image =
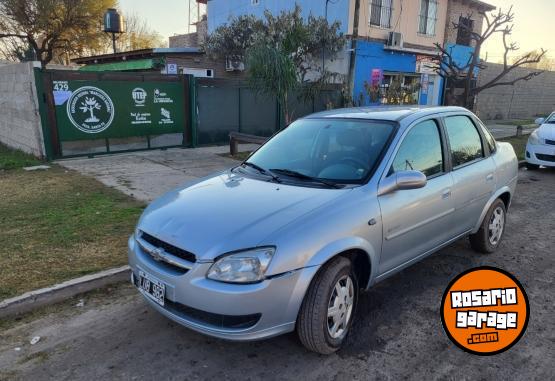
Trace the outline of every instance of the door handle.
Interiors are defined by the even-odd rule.
[[[442,193],[442,199],[448,199],[451,195],[451,189],[449,188],[450,189],[445,189]]]
[[[494,176],[493,173],[491,173],[487,175],[486,180],[486,181],[490,181],[494,180]]]

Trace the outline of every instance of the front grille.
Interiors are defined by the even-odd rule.
[[[167,243],[149,234],[144,232],[143,231],[140,237],[141,239],[155,247],[163,249],[166,252],[178,258],[194,263],[196,262],[196,257],[194,254]]]
[[[555,155],[537,154],[536,153],[536,157],[540,160],[542,161],[555,162]]]
[[[551,145],[555,145],[555,141],[553,140],[546,139],[545,142],[546,144]]]

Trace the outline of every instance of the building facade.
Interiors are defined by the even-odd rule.
[[[436,44],[446,46],[457,61],[466,62],[474,48],[469,40],[468,35],[453,27],[453,23],[470,25],[474,31],[481,32],[483,20],[482,12],[496,9],[492,6],[479,0],[360,0],[357,13],[355,0],[319,1],[303,0],[208,0],[207,5],[208,34],[234,17],[251,14],[262,18],[265,10],[275,14],[292,9],[296,3],[302,8],[303,15],[328,16],[328,21],[340,21],[341,31],[352,39],[355,22],[355,14],[358,13],[358,34],[356,41],[354,72],[350,73],[354,78],[353,97],[356,104],[392,104],[397,103],[427,105],[438,105],[443,103],[443,93],[444,81],[436,73],[438,51]],[[342,56],[327,66],[342,74],[347,74],[351,49],[350,42]]]

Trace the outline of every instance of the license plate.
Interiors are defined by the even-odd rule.
[[[162,282],[151,275],[140,271],[139,274],[139,288],[142,293],[160,305],[164,307],[165,291],[165,286]]]

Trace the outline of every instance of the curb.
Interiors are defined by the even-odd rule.
[[[17,315],[28,312],[36,308],[49,305],[63,301],[76,295],[116,283],[129,280],[130,274],[130,269],[127,265],[121,267],[107,270],[97,273],[73,279],[47,288],[31,291],[19,296],[9,299],[0,302],[0,318],[5,318],[9,316]]]
[[[519,169],[525,167],[526,163],[526,161],[524,160],[522,160],[518,162],[518,167]]]

